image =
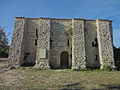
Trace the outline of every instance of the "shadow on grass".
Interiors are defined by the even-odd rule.
[[[80,83],[70,83],[68,84],[67,84],[62,88],[58,90],[87,90],[85,88],[87,87],[81,87]],[[91,90],[120,90],[120,84],[110,84],[104,85],[106,84],[101,84],[102,88],[98,88],[90,89]]]
[[[68,84],[67,84],[64,86],[65,87],[58,90],[83,90],[84,88],[85,87],[80,87],[80,83],[70,83]]]
[[[120,90],[120,84],[110,84],[106,85],[102,84],[102,86],[103,86],[108,90]]]

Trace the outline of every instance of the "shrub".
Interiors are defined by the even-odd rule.
[[[107,70],[108,71],[112,70],[112,67],[108,65],[102,65],[102,70]]]

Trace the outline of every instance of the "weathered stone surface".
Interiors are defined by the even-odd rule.
[[[47,55],[46,50],[47,49],[39,49],[39,53],[38,51],[39,55],[39,58],[47,58],[46,55],[47,57],[46,53]]]
[[[82,20],[74,20],[72,21],[73,23],[73,29],[72,44],[72,67],[73,69],[86,68],[86,60],[85,45],[85,36],[84,25],[84,21]]]
[[[36,55],[37,53],[36,59],[36,63],[35,67],[43,69],[49,69],[50,68],[49,64],[50,52],[50,20],[46,19],[40,19],[40,21],[39,28],[40,28],[38,32],[39,37],[38,35],[37,46],[37,52]],[[46,49],[46,58],[40,58],[40,55],[39,50],[41,49]]]
[[[67,30],[71,27],[72,27],[72,23],[71,20],[51,20],[51,39],[52,41],[50,53],[50,64],[52,68],[60,68],[61,59],[60,61],[61,54],[63,51],[67,51],[69,55],[69,62],[68,60],[69,64],[68,62],[69,68],[71,65],[71,56],[70,58],[71,52],[71,47],[72,49],[71,44],[69,46],[67,44],[68,37],[66,33]],[[69,41],[70,43],[71,43],[71,41]]]
[[[10,48],[10,53],[9,57],[10,61],[10,65],[11,67],[15,67],[24,65],[29,64],[35,64],[35,67],[43,69],[54,68],[61,68],[61,61],[62,61],[61,57],[62,57],[64,61],[66,57],[62,56],[61,56],[63,52],[67,52],[68,57],[66,58],[68,59],[67,63],[67,67],[70,68],[76,69],[90,67],[90,68],[94,68],[98,67],[102,64],[103,66],[104,62],[104,61],[110,66],[114,67],[114,57],[113,53],[112,36],[112,32],[111,21],[107,20],[95,20],[75,19],[60,19],[40,18],[29,18],[17,17],[15,20],[15,24],[13,37],[12,44]]]
[[[25,36],[24,38],[25,28],[25,24],[26,20],[24,19],[15,19],[14,33],[12,38],[12,42],[9,52],[10,50],[9,55],[10,62],[9,62],[11,67],[17,67],[21,66],[21,65],[23,62],[23,58],[24,44],[24,40]]]
[[[99,56],[101,65],[107,64],[108,65],[114,67],[112,68],[116,67],[114,65],[114,58],[113,49],[112,34],[112,29],[111,22],[109,21],[103,21],[97,20],[97,33],[99,48]]]
[[[36,30],[39,31],[39,25],[40,21],[39,20],[33,21],[35,20],[27,20],[26,24],[25,37],[25,48],[23,52],[24,52],[24,64],[35,64],[36,56],[36,50],[37,46],[35,45],[35,41],[37,38],[36,32],[37,34],[38,32],[37,33]]]
[[[97,30],[96,21],[86,21],[84,22],[85,36],[85,41],[86,55],[86,63],[87,67],[96,68],[98,68],[100,66],[99,61],[99,54],[98,50],[97,35]]]

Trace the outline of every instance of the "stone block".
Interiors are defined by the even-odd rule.
[[[46,49],[39,49],[39,58],[44,58],[45,60],[46,56]]]

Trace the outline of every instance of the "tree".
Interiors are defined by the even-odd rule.
[[[8,45],[8,40],[5,34],[4,29],[5,28],[0,27],[0,45]]]
[[[114,53],[115,65],[118,70],[120,70],[120,47],[118,48],[117,49],[114,45]]]
[[[4,28],[0,27],[0,58],[3,58],[8,57],[8,52],[9,48],[8,44],[8,40],[4,31]]]

